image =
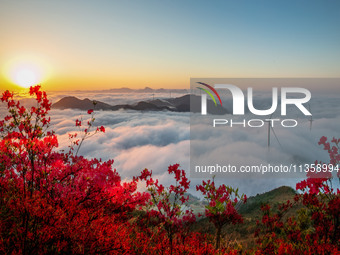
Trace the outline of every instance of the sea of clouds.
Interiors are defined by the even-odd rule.
[[[224,155],[227,160],[238,162],[281,162],[285,164],[304,161],[312,163],[316,160],[328,161],[327,155],[318,144],[320,137],[324,135],[330,137],[339,137],[340,111],[339,99],[332,95],[314,97],[310,103],[313,116],[312,130],[310,130],[310,123],[308,118],[299,117],[299,127],[292,129],[276,127],[275,132],[280,142],[279,144],[272,134],[270,152],[267,146],[267,127],[255,129],[222,127],[214,129],[199,123],[191,123],[195,128],[195,135],[190,139],[190,114],[163,111],[159,112],[117,111],[95,111],[95,126],[105,126],[106,132],[97,134],[85,140],[78,154],[90,158],[114,159],[114,166],[124,179],[129,179],[137,175],[145,168],[152,170],[155,176],[159,178],[161,182],[168,184],[172,181],[167,174],[167,169],[170,164],[179,163],[189,174],[190,162],[190,143],[198,144],[202,149],[200,153],[202,158],[213,155]],[[227,176],[215,179],[219,183],[225,183],[239,189],[248,195],[255,195],[283,185],[295,186],[296,182],[303,178],[268,177],[260,178],[249,175],[244,178],[231,178]],[[92,92],[88,93],[79,92],[52,92],[48,94],[54,103],[65,96],[75,96],[81,99],[87,98],[102,101],[112,105],[126,103],[132,104],[142,100],[161,98],[168,98],[170,94],[132,93],[121,94],[117,93]],[[60,150],[68,150],[70,143],[67,133],[73,133],[79,131],[75,124],[76,119],[87,120],[89,116],[86,111],[72,109],[60,110],[54,109],[50,111],[51,121],[51,129],[55,130],[59,140]],[[201,183],[202,179],[198,178],[191,178],[191,193],[198,195],[195,191],[195,185]],[[258,95],[265,106],[270,100],[262,95]],[[3,104],[0,110],[1,118],[6,113]],[[230,119],[233,115],[227,115],[222,117]],[[172,94],[173,98],[182,94]],[[201,135],[197,135],[197,129],[201,131]],[[225,106],[230,109],[231,102]],[[213,177],[206,174],[205,178]]]

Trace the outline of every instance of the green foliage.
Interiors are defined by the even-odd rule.
[[[275,189],[264,193],[262,194],[258,194],[255,196],[249,197],[247,203],[242,205],[239,210],[240,213],[248,216],[249,217],[255,217],[261,213],[261,206],[264,204],[270,204],[272,208],[277,208],[279,204],[291,199],[295,196],[296,192],[293,188],[286,186],[282,186],[280,187]]]

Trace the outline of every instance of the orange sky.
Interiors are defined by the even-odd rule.
[[[107,89],[120,87],[141,88],[147,87],[158,88],[189,88],[190,77],[339,77],[340,69],[340,52],[339,48],[340,32],[338,25],[340,21],[340,3],[333,1],[311,1],[307,4],[294,1],[264,1],[260,4],[251,0],[240,3],[236,1],[217,1],[213,3],[206,1],[155,1],[151,0],[139,1],[105,1],[98,3],[94,1],[55,1],[34,0],[30,1],[2,1],[0,11],[0,32],[2,36],[0,51],[0,89],[12,89],[18,86],[26,86],[40,82],[45,90],[86,90]]]

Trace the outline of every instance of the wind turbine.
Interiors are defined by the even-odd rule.
[[[313,118],[311,114],[309,121],[310,123],[310,132],[312,130],[312,126]],[[309,112],[311,112],[311,109],[310,104],[308,104],[309,108]]]
[[[268,121],[265,122],[268,122],[268,131],[267,142],[268,150],[270,150],[270,136],[271,132],[273,133],[277,141],[281,148],[282,146],[278,138],[272,125],[270,124],[274,122],[269,121],[272,120],[272,115],[273,115],[272,113]]]

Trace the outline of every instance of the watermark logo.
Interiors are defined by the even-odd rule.
[[[287,115],[287,105],[294,105],[306,116],[310,116],[312,115],[308,109],[302,104],[308,103],[311,98],[311,94],[310,91],[304,88],[287,87],[283,87],[281,90],[281,115],[283,116]],[[243,91],[238,87],[234,85],[228,84],[215,84],[214,87],[205,83],[197,82],[198,83],[205,86],[215,93],[220,102],[221,106],[223,106],[220,96],[216,90],[217,89],[226,89],[230,91],[233,99],[233,115],[244,115],[245,113],[244,107],[245,103],[245,97]],[[255,115],[262,116],[266,116],[272,114],[276,111],[278,104],[278,88],[272,88],[272,104],[269,109],[261,110],[255,108],[253,102],[253,90],[250,86],[247,90],[247,103],[249,111]],[[207,98],[206,94],[201,94],[201,114],[206,116],[207,112]],[[211,97],[217,107],[216,101],[211,92],[206,89],[200,87],[196,87],[199,89],[207,93]],[[288,94],[301,94],[304,96],[301,98],[288,98]]]
[[[326,94],[319,95],[318,90],[323,83],[337,85],[333,80],[294,78],[229,78],[199,77],[190,79],[190,178],[200,178],[213,175],[217,178],[245,178],[247,183],[258,178],[297,178],[306,175],[302,170],[304,166],[308,166],[312,159],[303,149],[315,142],[314,135],[319,133],[320,128],[324,129],[324,123],[335,123],[337,97],[332,98],[326,105],[322,104]],[[333,108],[334,115],[329,114]]]
[[[272,88],[271,100],[272,104],[268,109],[256,109],[254,105],[254,101],[253,88],[248,87],[247,92],[247,100],[245,100],[245,96],[242,90],[237,86],[230,84],[215,84],[214,87],[206,83],[200,82],[196,82],[205,87],[196,87],[206,93],[201,93],[201,115],[207,115],[207,94],[212,99],[216,108],[217,103],[213,94],[212,91],[218,99],[221,106],[223,106],[220,94],[215,90],[218,89],[228,90],[225,92],[230,92],[232,96],[233,108],[232,114],[240,116],[245,115],[245,103],[248,106],[249,112],[257,116],[272,116],[277,109],[279,104],[279,98],[280,100],[281,112],[281,116],[287,116],[287,105],[293,105],[306,116],[312,116],[311,112],[303,105],[309,102],[311,98],[311,94],[308,89],[295,87],[282,87],[280,90],[280,98],[279,96],[279,90],[276,86]],[[278,119],[274,119],[270,118],[265,120],[259,119],[243,120],[240,122],[235,122],[234,120],[220,119],[213,119],[213,127],[220,125],[225,125],[230,123],[230,126],[240,125],[252,127],[262,127],[268,121],[273,128],[275,121],[280,122],[282,127],[295,127],[299,123],[294,119],[286,119],[282,120]]]
[[[201,82],[196,82],[199,84],[204,86],[212,91],[217,97],[219,101],[221,106],[223,106],[220,96],[216,90],[213,87],[208,84]],[[201,94],[202,100],[201,99],[202,104],[201,108],[203,109],[201,110],[203,115],[206,115],[207,111],[207,99],[206,94]],[[215,99],[211,92],[204,88],[198,87],[197,88],[205,92],[210,96],[213,101],[215,105],[216,107],[217,105],[216,101]]]

